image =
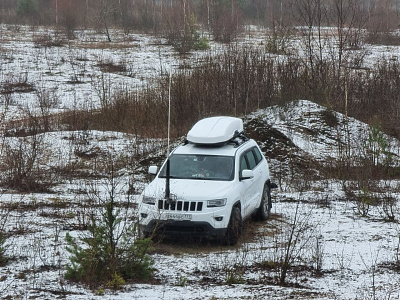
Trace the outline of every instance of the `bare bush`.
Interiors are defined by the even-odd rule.
[[[368,31],[368,34],[365,40],[367,43],[375,45],[386,45],[399,46],[400,44],[400,37],[394,32],[388,31],[390,32],[380,32]]]
[[[382,1],[373,5],[368,5],[369,8],[368,13],[368,18],[367,22],[366,27],[371,34],[368,41],[374,43],[379,41],[380,37],[390,35],[393,31],[397,29],[398,25],[398,18],[397,5],[392,5],[391,1]]]
[[[360,215],[364,217],[368,216],[370,211],[371,207],[378,205],[378,197],[371,190],[367,184],[374,184],[368,180],[365,182],[362,180],[353,185],[350,185],[348,189],[346,189],[346,198],[354,202],[356,208],[356,212]]]
[[[125,73],[127,70],[127,68],[125,64],[115,64],[114,62],[110,61],[106,61],[104,62],[99,62],[98,65],[100,68],[102,72],[115,73]]]
[[[97,27],[104,30],[107,38],[108,42],[112,42],[110,28],[112,21],[113,16],[117,11],[117,5],[115,1],[109,0],[99,0],[96,9],[94,17],[95,17]]]
[[[282,26],[275,26],[275,23],[273,27],[270,34],[267,38],[266,43],[266,51],[275,54],[289,54],[292,52],[289,47],[291,34],[290,29]]]
[[[5,154],[0,165],[1,167],[2,175],[1,184],[5,187],[22,191],[31,191],[40,192],[47,191],[49,187],[53,184],[55,179],[53,174],[47,170],[43,169],[47,161],[47,157],[44,144],[42,138],[38,135],[35,135],[22,138],[8,139],[4,141],[3,150]]]
[[[6,206],[6,205],[1,204],[3,205],[0,205],[0,267],[4,266],[8,261],[9,257],[7,256],[6,251],[8,246],[7,239],[7,233],[5,229],[8,218],[12,209],[12,206],[11,208]]]
[[[59,3],[61,7],[58,7],[60,17],[57,21],[57,23],[62,25],[64,28],[68,39],[73,39],[74,37],[74,31],[77,27],[78,15],[76,10],[76,6],[75,2],[74,4],[70,1],[63,1]]]
[[[184,0],[182,9],[179,4],[171,6],[168,10],[166,23],[165,28],[163,31],[163,35],[167,38],[169,43],[175,47],[179,53],[184,54],[192,50],[203,50],[208,48],[208,44],[205,38],[206,37],[200,38],[199,29],[197,23],[196,17],[191,11],[190,6],[185,4]]]
[[[112,84],[111,77],[106,75],[102,74],[100,80],[93,81],[92,83],[94,87],[98,97],[100,101],[100,105],[102,110],[106,109],[110,106],[112,99],[111,100],[112,94]]]
[[[5,253],[6,247],[6,239],[3,232],[1,230],[0,233],[0,266],[4,266],[5,265],[7,261],[7,257]]]
[[[295,210],[293,215],[284,216],[288,220],[282,220],[281,226],[277,227],[273,237],[273,244],[272,249],[268,249],[269,253],[266,253],[265,259],[262,265],[265,269],[276,273],[277,283],[281,285],[288,285],[288,277],[296,272],[296,270],[314,270],[318,275],[322,270],[324,255],[323,244],[323,240],[318,233],[318,224],[312,224],[311,217],[313,213],[311,209],[306,208],[304,203],[297,201]]]
[[[398,200],[396,198],[393,192],[391,191],[392,187],[386,186],[388,187],[384,187],[384,191],[382,194],[380,202],[381,202],[381,208],[383,219],[392,222],[398,220],[399,216]]]
[[[210,23],[212,32],[215,40],[225,43],[229,43],[233,41],[242,30],[242,17],[241,12],[232,0],[230,4],[222,2],[218,4],[213,4],[217,6],[217,8],[213,10],[213,12]]]
[[[167,107],[167,95],[163,92],[159,93],[155,90],[148,89],[140,93],[134,93],[122,92],[115,94],[113,98],[107,98],[107,91],[103,93],[104,99],[101,113],[92,115],[91,120],[91,127],[97,129],[106,130],[104,129],[133,133],[138,136],[155,137],[160,137],[165,136],[165,125],[167,121],[167,115],[165,114]]]
[[[42,132],[46,132],[50,131],[53,124],[51,124],[51,116],[50,118],[51,110],[52,108],[56,108],[60,103],[60,101],[54,92],[47,90],[43,88],[39,88],[41,89],[37,89],[36,94],[38,102],[38,106],[40,110],[40,115],[39,119],[40,127],[41,127],[38,131]]]
[[[350,74],[348,92],[349,90],[349,101],[348,110],[350,115],[360,120],[371,124],[375,117],[381,122],[382,130],[391,135],[399,137],[400,133],[398,129],[400,124],[398,116],[399,114],[399,107],[400,87],[399,82],[400,66],[399,62],[395,61],[380,60],[376,64],[373,69],[355,74]]]
[[[93,83],[101,104],[101,111],[75,112],[68,113],[67,119],[77,124],[68,127],[80,129],[86,126],[88,129],[115,130],[155,137],[165,136],[166,110],[168,103],[168,90],[171,82],[171,126],[173,137],[185,134],[190,126],[200,118],[215,115],[228,115],[243,116],[254,110],[275,104],[283,105],[296,99],[308,99],[350,116],[372,124],[375,116],[380,122],[380,130],[395,136],[400,136],[399,100],[399,80],[400,68],[397,62],[380,61],[374,69],[364,70],[347,69],[339,73],[340,66],[330,59],[318,61],[318,67],[313,71],[304,61],[292,56],[283,61],[270,59],[263,48],[233,47],[219,55],[211,55],[196,63],[196,68],[191,70],[181,69],[172,74],[172,78],[163,75],[160,79],[140,91],[115,91],[110,77],[104,75],[100,81]],[[347,60],[348,65],[360,65],[359,58],[355,56],[354,60]],[[348,153],[349,143],[343,143],[342,153]]]
[[[42,47],[46,48],[53,47],[60,47],[64,45],[64,42],[58,35],[52,36],[49,34],[43,34],[39,36],[36,36],[33,40],[35,47]]]
[[[7,78],[3,80],[2,84],[0,86],[0,93],[4,95],[16,93],[29,93],[35,90],[34,86],[28,82],[28,73],[24,73],[26,74],[21,74],[17,76],[13,75],[8,76]]]

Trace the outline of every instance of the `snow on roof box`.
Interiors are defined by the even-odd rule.
[[[225,143],[234,137],[243,132],[243,121],[238,118],[222,116],[217,117],[212,117],[203,119],[197,122],[188,133],[187,138],[188,141],[195,144],[202,144],[209,145]]]

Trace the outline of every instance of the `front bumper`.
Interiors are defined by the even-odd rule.
[[[167,203],[163,200],[159,200],[156,205],[141,203],[139,210],[139,223],[143,234],[148,236],[154,233],[160,233],[168,235],[178,235],[182,234],[191,235],[200,235],[209,238],[214,238],[224,236],[228,226],[230,213],[227,213],[228,206],[216,207],[207,207],[205,201],[177,201],[173,203]]]
[[[219,238],[225,236],[227,228],[215,228],[207,222],[182,221],[168,220],[152,220],[146,225],[140,225],[142,231],[145,236],[149,236],[153,234],[158,234],[170,236],[188,235],[193,236],[200,236],[211,239]]]

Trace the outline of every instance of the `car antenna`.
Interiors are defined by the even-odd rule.
[[[169,160],[170,152],[170,123],[171,103],[171,68],[169,74],[168,96],[168,114],[167,135],[167,148],[166,175],[166,179],[165,198],[168,202],[169,201],[171,200],[170,195],[170,158]]]

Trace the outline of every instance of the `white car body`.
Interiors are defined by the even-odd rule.
[[[240,211],[240,221],[254,214],[260,209],[265,185],[271,188],[269,169],[266,161],[255,141],[248,139],[242,134],[243,128],[241,119],[227,117],[214,117],[199,121],[188,134],[188,142],[177,147],[170,155],[170,177],[169,181],[170,193],[166,198],[166,160],[155,178],[145,189],[142,193],[139,209],[139,221],[143,234],[150,235],[157,230],[169,234],[177,234],[181,233],[200,234],[210,238],[226,236],[230,223],[233,208]],[[153,174],[156,170],[153,165],[149,170]],[[238,239],[233,239],[234,244]],[[271,204],[269,199],[268,208]]]

